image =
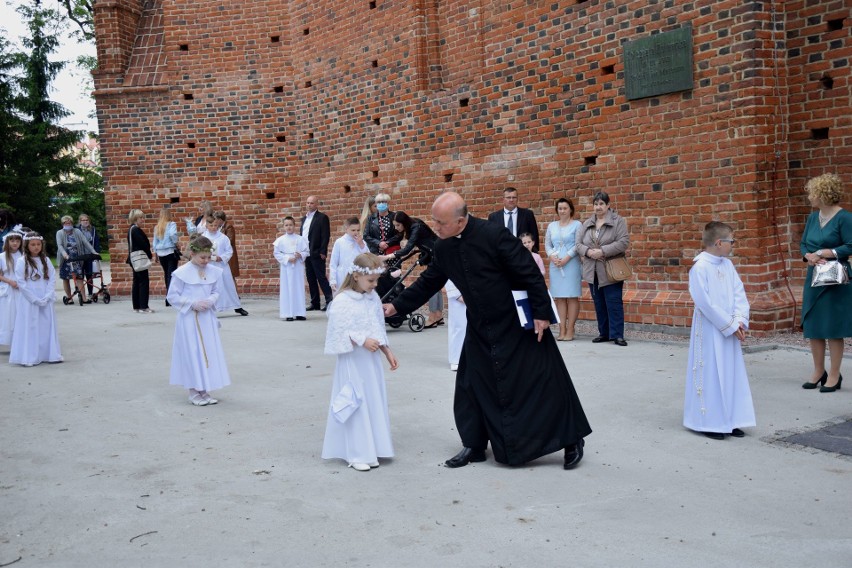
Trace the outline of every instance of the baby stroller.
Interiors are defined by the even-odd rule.
[[[71,294],[71,297],[63,296],[63,304],[68,305],[73,304],[76,296],[79,305],[82,306],[84,302],[80,290],[79,286],[91,286],[92,290],[91,295],[91,300],[96,303],[99,301],[99,296],[102,296],[104,304],[109,304],[111,300],[111,296],[108,289],[108,283],[104,282],[102,273],[100,270],[100,264],[101,258],[100,254],[87,254],[79,256],[70,257],[64,262],[81,262],[86,263],[97,261],[96,269],[86,278],[79,277],[76,273],[72,273],[73,285],[74,290]],[[96,279],[100,282],[99,286],[95,283]]]
[[[426,266],[431,258],[431,251],[421,248],[398,260],[398,267],[405,260],[419,252],[418,260],[397,279],[390,275],[392,271],[387,271],[380,276],[377,286],[377,292],[381,298],[382,303],[392,302],[405,288],[403,282],[417,266]],[[402,314],[398,313],[385,319],[385,323],[395,329],[400,327],[407,322],[411,331],[420,333],[424,328],[426,320],[422,313]]]

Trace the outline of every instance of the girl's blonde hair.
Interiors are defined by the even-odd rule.
[[[144,213],[139,209],[132,209],[128,215],[128,220],[130,224],[135,224],[138,220],[140,218],[144,217]]]
[[[365,201],[359,220],[363,230],[366,226],[366,222],[372,214],[372,206],[375,205],[375,196],[369,196]]]
[[[172,216],[170,208],[165,207],[160,211],[159,219],[154,231],[154,236],[159,239],[161,239],[164,237],[165,233],[168,223],[172,221]]]
[[[349,268],[345,277],[338,291],[338,295],[341,291],[349,289],[355,290],[355,280],[353,277],[353,273],[365,275],[370,274],[382,274],[385,270],[385,264],[377,255],[370,253],[362,253],[353,260],[353,264]]]

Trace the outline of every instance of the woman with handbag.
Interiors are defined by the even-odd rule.
[[[133,271],[132,292],[132,303],[135,313],[155,313],[148,307],[149,293],[149,271],[152,257],[149,239],[140,226],[144,223],[144,213],[138,209],[132,209],[128,216],[128,220],[131,225],[128,234],[129,254],[126,261],[131,267]]]
[[[629,245],[629,236],[625,220],[610,208],[610,199],[607,193],[600,191],[595,194],[593,200],[594,214],[584,222],[581,231],[581,237],[576,246],[577,253],[583,260],[583,280],[588,283],[594,303],[599,335],[591,341],[595,343],[612,341],[618,346],[627,346],[624,336],[623,281],[631,275],[624,255]]]
[[[841,389],[842,377],[840,371],[844,348],[844,338],[852,337],[852,318],[848,317],[852,310],[852,288],[849,284],[850,269],[849,258],[852,253],[852,214],[838,205],[843,197],[843,185],[838,175],[826,174],[808,180],[806,189],[810,203],[816,210],[808,217],[800,244],[800,250],[804,261],[808,263],[807,275],[804,287],[801,319],[805,338],[809,339],[814,366],[811,377],[801,387],[805,389],[815,389],[819,386],[822,393],[833,392]],[[826,341],[829,349],[830,367],[826,372],[825,363]]]

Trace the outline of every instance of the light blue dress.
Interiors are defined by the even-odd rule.
[[[557,267],[552,261],[549,270],[551,296],[555,298],[573,298],[581,296],[581,260],[578,256],[575,248],[577,231],[581,225],[580,221],[574,220],[564,226],[560,226],[559,221],[555,221],[549,224],[546,232],[545,247],[548,258],[555,254],[561,259],[571,257],[570,261],[562,267]]]

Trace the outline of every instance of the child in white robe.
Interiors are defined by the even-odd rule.
[[[702,239],[705,250],[694,259],[695,263],[689,272],[689,290],[695,306],[691,331],[683,419],[684,427],[721,441],[726,436],[742,437],[746,434],[740,428],[756,426],[755,415],[741,345],[747,331],[750,310],[742,282],[733,264],[727,257],[731,254],[734,242],[732,228],[723,223],[715,221],[706,224]]]
[[[448,280],[445,287],[448,300],[448,322],[447,326],[448,334],[448,357],[451,371],[457,371],[460,356],[466,333],[467,320],[466,313],[466,306],[460,291],[451,280]]]
[[[182,386],[189,390],[189,401],[196,406],[214,405],[219,401],[211,397],[209,392],[230,385],[230,380],[219,334],[219,323],[214,310],[219,294],[224,271],[210,262],[212,243],[207,237],[195,236],[188,247],[192,260],[173,271],[167,298],[171,307],[179,312],[176,322],[170,373],[170,384]]]
[[[23,237],[24,255],[17,259],[15,266],[15,277],[20,294],[17,299],[15,320],[12,338],[9,362],[29,367],[45,362],[57,363],[63,361],[59,342],[54,310],[56,274],[54,267],[45,254],[43,239],[38,233],[30,232]]]
[[[308,241],[304,236],[298,235],[295,231],[295,220],[291,215],[284,219],[283,225],[285,233],[277,238],[273,244],[273,255],[280,265],[279,317],[288,321],[296,320],[301,321],[306,321],[305,278],[305,260],[309,255]]]
[[[367,252],[356,257],[329,308],[325,353],[337,356],[322,455],[323,459],[343,458],[356,471],[366,471],[379,466],[378,458],[389,458],[394,455],[390,432],[389,417],[383,367],[379,351],[384,354],[392,371],[398,367],[398,363],[388,344],[381,301],[374,289],[386,265],[375,255]]]
[[[335,292],[342,283],[353,260],[359,255],[370,251],[363,239],[360,228],[360,220],[356,217],[346,218],[344,225],[344,235],[337,239],[333,246],[329,264],[329,284]]]
[[[16,303],[20,294],[15,276],[15,266],[17,259],[21,258],[22,234],[14,229],[4,237],[2,251],[0,255],[0,345],[10,345],[16,312]]]
[[[222,312],[232,309],[241,315],[247,316],[248,312],[241,307],[241,303],[237,293],[236,286],[228,262],[233,254],[233,249],[227,236],[219,230],[224,221],[216,218],[214,213],[206,218],[206,231],[202,234],[214,244],[210,256],[210,262],[224,272],[223,276],[219,286],[219,294],[215,308],[216,312]]]

